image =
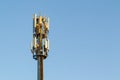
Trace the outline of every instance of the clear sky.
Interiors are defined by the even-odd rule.
[[[120,0],[0,0],[0,37],[1,35],[0,42],[0,80],[37,80],[37,61],[34,60],[30,51],[30,43],[32,39],[32,18],[34,13],[40,14],[40,13],[44,16],[49,16],[51,21],[50,26],[50,31],[49,35],[50,43],[50,50],[48,58],[44,62],[44,72],[45,80],[120,80]]]

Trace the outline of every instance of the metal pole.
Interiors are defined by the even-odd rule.
[[[43,80],[43,52],[42,41],[43,43],[42,38],[42,31],[43,33],[42,29],[42,25],[40,25],[40,30],[39,28],[40,33],[38,37],[39,42],[39,46],[38,50],[39,48],[38,55],[38,80]]]
[[[44,73],[43,70],[43,56],[39,56],[38,59],[38,80],[43,80]]]

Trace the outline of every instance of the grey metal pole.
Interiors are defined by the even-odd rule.
[[[38,80],[43,80],[44,75],[43,68],[43,56],[39,56],[38,59]]]
[[[40,32],[38,40],[39,38],[39,45],[38,58],[38,80],[43,80],[43,51],[42,48],[43,50],[42,43],[43,41],[42,40],[43,36],[42,38],[42,31],[43,33],[42,26],[40,26]]]

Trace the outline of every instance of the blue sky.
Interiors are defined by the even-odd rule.
[[[44,62],[44,72],[45,80],[120,80],[120,0],[1,0],[0,3],[0,37],[1,35],[0,44],[0,80],[37,80],[37,61],[34,60],[30,51],[30,43],[32,39],[32,18],[34,13],[40,14],[44,16],[49,16],[51,21],[50,26],[50,31],[49,35],[50,43],[50,50],[48,58]]]

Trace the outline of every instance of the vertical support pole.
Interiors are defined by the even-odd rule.
[[[44,78],[43,73],[43,51],[42,44],[43,40],[42,42],[43,35],[42,31],[43,33],[42,28],[42,26],[40,22],[39,29],[39,33],[40,31],[38,38],[39,43],[38,54],[37,52],[38,56],[37,54],[38,62],[38,80],[43,80],[43,76]],[[40,19],[39,18],[39,20],[40,20]]]
[[[43,70],[43,56],[39,56],[38,59],[38,80],[43,80],[44,73]]]

